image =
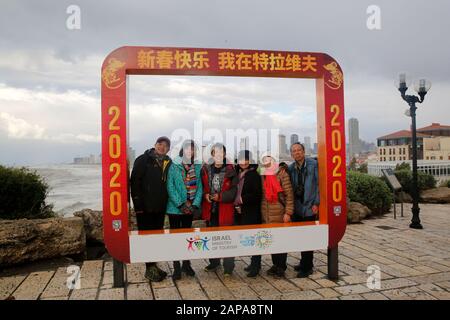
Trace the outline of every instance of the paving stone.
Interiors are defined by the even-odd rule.
[[[450,291],[450,281],[445,281],[441,282],[436,282],[435,284],[442,288],[446,289],[446,290]]]
[[[113,289],[108,289],[100,290],[99,293],[98,300],[124,300],[124,289],[122,288],[111,288]]]
[[[338,286],[338,283],[330,280],[328,279],[317,279],[319,280],[314,280],[322,287],[334,287]]]
[[[147,281],[147,283],[133,283],[128,285],[127,288],[127,299],[130,300],[153,300],[153,296],[150,285]]]
[[[332,298],[341,296],[341,294],[334,290],[330,288],[322,288],[314,290],[319,293],[319,294],[325,298]]]
[[[309,291],[297,291],[283,294],[282,296],[282,300],[313,300],[322,299],[321,295],[316,292],[312,290],[307,290]]]
[[[95,300],[97,295],[98,289],[94,288],[89,288],[91,289],[74,289],[71,294],[70,296],[70,300]]]
[[[38,300],[68,300],[69,297],[67,296],[63,296],[59,297],[52,297],[42,298],[42,297]]]
[[[148,282],[148,281],[145,277],[145,264],[141,263],[137,264],[128,264],[126,268],[127,277],[128,283],[141,283]]]
[[[367,300],[389,300],[388,298],[381,293],[377,292],[371,292],[373,293],[369,293],[361,294],[362,297]]]
[[[163,288],[158,288],[154,289],[155,299],[156,300],[181,300],[181,298],[178,291],[175,287],[161,287]]]
[[[357,294],[351,294],[353,295],[340,296],[339,299],[342,300],[364,300],[364,299],[361,295]]]
[[[43,299],[55,297],[64,297],[68,298],[70,290],[67,284],[67,276],[61,277],[62,276],[56,277],[56,273],[55,275],[50,281],[39,299]]]
[[[392,300],[412,300],[413,298],[406,293],[404,292],[400,289],[394,289],[392,290],[388,290],[380,292],[381,293],[389,299]]]
[[[26,275],[18,275],[16,276],[12,276],[0,278],[0,300],[3,300],[7,298],[13,293],[26,277]]]
[[[103,276],[102,285],[112,285],[113,283],[113,271],[104,271]]]
[[[420,271],[418,272],[422,272],[426,274],[439,273],[440,271],[427,266],[418,266],[414,267],[414,269]]]
[[[101,275],[95,274],[93,276],[83,277],[80,278],[80,283],[81,289],[97,288],[100,286],[101,282]]]
[[[355,284],[357,285],[350,285],[333,288],[341,294],[344,295],[350,295],[357,294],[366,293],[371,291],[367,286],[359,284]]]
[[[310,290],[320,288],[320,285],[316,282],[308,278],[295,278],[289,280],[294,283],[297,287],[303,290]]]
[[[369,276],[370,275],[366,275],[362,276],[345,276],[341,278],[347,283],[350,284],[366,284],[367,280]]]
[[[16,300],[36,300],[40,295],[43,291],[52,277],[55,271],[43,271],[41,272],[34,272],[29,274],[28,276],[21,284],[12,294]]]
[[[408,279],[404,278],[399,278],[395,279],[381,280],[381,289],[379,290],[384,290],[400,288],[417,285],[417,283]]]
[[[424,276],[410,277],[408,279],[421,284],[432,283],[447,281],[449,281],[450,279],[450,273],[443,272],[443,273],[432,274]]]
[[[450,300],[450,292],[436,285],[431,283],[426,283],[428,284],[423,284],[419,286],[420,289],[428,293],[434,297],[440,300]]]
[[[104,271],[112,271],[113,269],[113,262],[111,261],[105,261],[104,264]]]

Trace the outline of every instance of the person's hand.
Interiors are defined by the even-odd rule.
[[[198,207],[194,205],[193,205],[189,207],[189,214],[194,214],[194,211],[198,209]]]
[[[313,205],[311,208],[312,212],[315,214],[317,214],[319,209],[320,208],[316,205]]]
[[[212,202],[211,197],[211,195],[210,194],[206,194],[205,196],[206,200],[210,203]]]
[[[284,214],[283,218],[283,222],[286,223],[291,222],[291,216],[287,214]]]
[[[215,202],[219,201],[219,194],[215,194],[215,195],[211,197],[212,202],[213,201],[217,201]]]
[[[236,206],[235,208],[237,213],[240,214],[242,213],[241,207],[240,206]]]
[[[187,200],[185,204],[187,207],[190,207],[192,204],[190,200]]]
[[[186,204],[183,204],[180,209],[180,210],[182,213],[183,214],[191,214],[189,207],[186,206]]]

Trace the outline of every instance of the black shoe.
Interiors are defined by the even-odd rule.
[[[214,264],[210,264],[203,269],[207,272],[211,272],[216,271],[219,266],[219,265]]]
[[[224,271],[224,278],[228,278],[232,276],[233,271]]]
[[[182,268],[181,268],[183,272],[187,275],[192,277],[195,276],[195,271],[193,270],[189,261],[183,261]]]
[[[271,276],[275,276],[277,272],[277,268],[274,264],[267,272],[267,274]]]
[[[294,270],[298,272],[299,271],[301,270],[301,265],[299,264],[295,266],[294,265]]]
[[[257,268],[252,268],[249,270],[249,274],[248,272],[247,277],[252,278],[253,278],[257,277],[259,273],[259,269]]]
[[[168,274],[166,274],[168,273],[158,267],[159,266],[155,265],[156,268],[159,274],[160,274],[163,279],[167,277]]]
[[[301,270],[299,271],[297,275],[297,278],[306,278],[313,273],[313,270],[311,269],[307,271]]]
[[[176,280],[180,280],[181,278],[181,268],[180,263],[179,261],[175,261],[173,264],[174,266],[174,270],[172,275],[172,279],[175,281]]]
[[[164,280],[165,277],[164,277],[160,274],[156,265],[151,265],[153,266],[149,266],[146,268],[145,277],[147,279],[150,281],[155,282],[159,282],[163,280]]]
[[[258,269],[258,271],[261,267],[260,265],[256,265],[256,266],[251,263],[252,264],[249,264],[246,268],[245,266],[244,271],[249,272],[253,269]]]
[[[284,278],[285,276],[285,270],[283,268],[279,267],[276,269],[276,273],[275,276],[279,278]]]

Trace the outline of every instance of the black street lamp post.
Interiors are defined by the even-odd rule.
[[[406,76],[405,74],[400,74],[398,85],[398,88],[404,101],[408,102],[409,108],[409,115],[412,120],[412,167],[413,175],[412,196],[413,200],[412,213],[412,218],[410,228],[419,229],[423,229],[419,216],[420,209],[418,204],[419,200],[417,165],[417,143],[416,120],[416,109],[417,111],[416,103],[422,103],[425,96],[431,87],[431,83],[425,79],[421,79],[414,85],[419,97],[412,95],[405,95],[408,87]]]

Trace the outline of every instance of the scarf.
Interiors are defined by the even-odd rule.
[[[275,164],[268,168],[263,167],[261,171],[261,173],[264,177],[264,181],[263,186],[265,192],[265,196],[266,200],[270,203],[275,203],[279,200],[278,195],[281,192],[283,192],[283,190],[278,179],[276,173],[278,168],[279,167]]]
[[[243,204],[242,199],[242,192],[245,180],[245,174],[252,169],[248,169],[243,170],[239,175],[239,179],[238,188],[236,196],[234,203],[235,206],[239,206]]]
[[[185,164],[183,164],[185,171],[184,178],[184,182],[187,192],[187,199],[191,201],[193,201],[195,197],[197,189],[197,179],[195,171],[195,167],[194,164],[189,165]]]

